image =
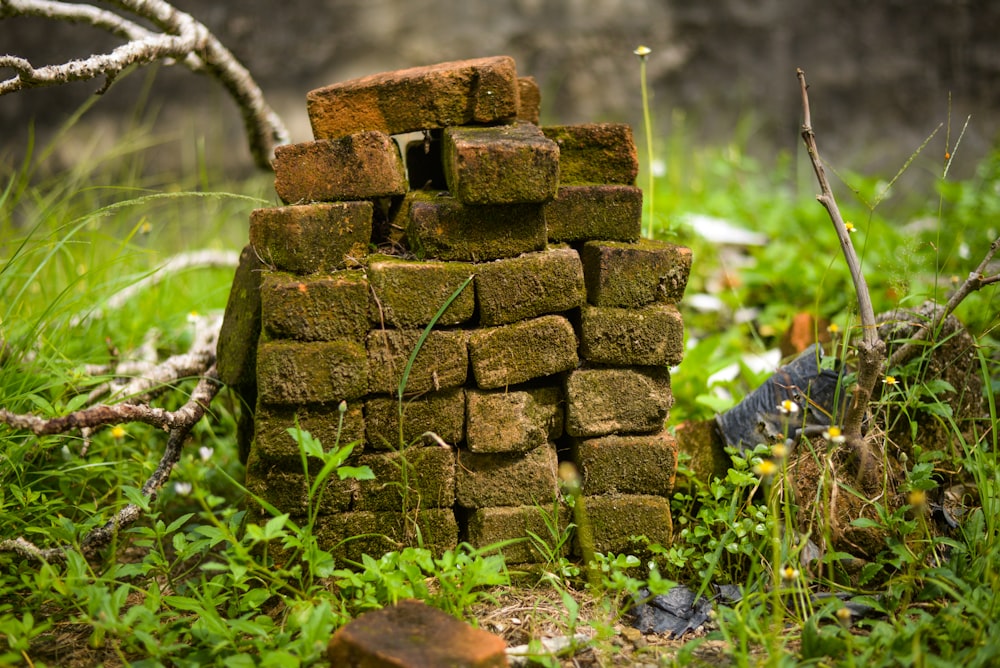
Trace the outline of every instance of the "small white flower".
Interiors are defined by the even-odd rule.
[[[186,496],[190,494],[193,489],[193,485],[189,482],[176,482],[174,485],[175,494],[176,493],[181,496]]]
[[[197,323],[199,319],[199,314],[195,311],[191,311],[187,316],[187,322],[193,324]]]
[[[822,436],[824,439],[836,444],[841,444],[845,442],[846,438],[839,427],[835,426],[830,426],[828,429],[822,432]]]
[[[206,462],[210,460],[214,452],[213,448],[205,446],[199,447],[199,455],[202,461]]]
[[[788,399],[784,400],[778,405],[778,409],[781,414],[788,415],[794,414],[798,412],[800,408],[798,404],[791,400]]]
[[[635,49],[633,53],[641,58],[648,56],[651,52],[651,50],[648,46],[641,45]]]

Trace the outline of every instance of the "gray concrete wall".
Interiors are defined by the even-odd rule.
[[[968,153],[981,156],[995,141],[1000,124],[1000,4],[991,0],[583,0],[264,0],[218,1],[178,0],[177,5],[208,25],[249,68],[291,128],[294,142],[310,139],[303,98],[309,89],[369,73],[462,58],[506,54],[516,58],[520,73],[536,76],[543,90],[543,122],[627,121],[642,131],[637,61],[631,50],[641,43],[653,48],[649,68],[658,136],[669,135],[679,112],[687,119],[685,130],[694,142],[726,142],[733,138],[739,119],[750,119],[743,129],[752,149],[764,157],[780,149],[797,150],[800,101],[794,69],[802,66],[810,79],[814,122],[826,155],[858,166],[894,170],[938,123],[947,121],[950,95],[955,134],[968,114],[974,116],[965,140]],[[159,111],[155,131],[195,123],[209,133],[209,153],[237,167],[250,165],[237,112],[218,86],[177,67],[160,69],[147,103]],[[0,50],[51,63],[113,47],[116,42],[89,28],[21,18],[0,20]],[[91,82],[0,97],[0,118],[5,136],[0,152],[18,155],[32,117],[43,136],[101,84]],[[115,86],[98,105],[86,133],[110,142],[140,99],[146,71],[141,69]]]

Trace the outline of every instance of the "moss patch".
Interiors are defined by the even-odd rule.
[[[403,512],[418,509],[452,507],[455,502],[456,457],[452,449],[436,446],[408,448],[399,452],[385,452],[365,454],[358,459],[358,465],[368,465],[376,476],[374,480],[360,481],[360,492],[351,509],[358,510],[389,511]]]
[[[468,389],[466,407],[466,433],[467,446],[471,452],[526,452],[562,436],[563,418],[562,395],[560,388],[549,387],[510,391],[488,392]]]
[[[362,343],[368,330],[368,284],[361,271],[342,271],[331,275],[298,277],[286,273],[276,272],[265,272],[261,289],[262,314],[264,329],[269,337],[279,339],[294,339],[303,341],[348,339]]]
[[[325,516],[317,522],[316,533],[320,547],[330,551],[338,561],[349,560],[360,564],[364,555],[380,555],[409,546],[421,546],[438,555],[457,546],[458,538],[458,525],[452,508],[428,508],[412,514],[394,512],[354,511]]]
[[[585,279],[589,303],[595,306],[638,308],[654,302],[675,303],[680,300],[687,283],[691,262],[691,253],[689,249],[662,242],[644,239],[634,244],[590,241],[585,244],[581,255],[584,266]]]
[[[413,328],[428,325],[441,307],[464,281],[475,272],[472,264],[454,262],[410,261],[384,256],[374,256],[369,259],[368,274],[371,286],[370,321],[376,327],[389,326],[403,328]],[[456,297],[435,324],[442,326],[462,324],[472,318],[475,310],[475,291],[470,285]]]
[[[464,385],[468,374],[467,334],[463,331],[433,330],[426,338],[417,355],[408,377],[405,392],[409,394],[441,390]],[[369,392],[396,394],[410,355],[416,347],[421,330],[373,330],[367,336],[367,352],[369,372]]]
[[[572,456],[582,476],[582,491],[586,495],[615,494],[651,494],[666,497],[673,489],[677,463],[677,442],[665,431],[650,435],[626,436],[611,435],[599,438],[583,440],[577,439],[573,442]]]
[[[634,184],[638,171],[638,158],[631,128],[628,124],[601,123],[542,127],[542,132],[560,147],[560,181],[565,185],[604,184]]]
[[[469,338],[469,355],[477,385],[483,389],[491,389],[515,385],[533,379],[569,370],[577,366],[578,361],[576,337],[570,322],[561,316],[549,315],[508,325],[474,331]]]
[[[261,302],[260,293],[262,264],[249,244],[242,251],[229,295],[217,346],[217,368],[221,381],[231,386],[255,384],[257,344],[261,328]]]
[[[358,344],[350,341],[310,342],[271,341],[260,343],[257,362],[259,398],[262,403],[287,404],[325,403],[360,397],[366,393],[368,385],[368,366],[364,348]]]
[[[545,563],[553,552],[558,556],[568,556],[572,544],[568,541],[561,547],[557,546],[557,537],[552,537],[549,525],[553,509],[551,505],[545,506],[532,505],[509,507],[480,508],[471,514],[468,521],[468,540],[471,545],[481,548],[503,541],[515,539],[524,539],[519,542],[502,548],[502,552],[508,565],[513,564]],[[561,535],[570,522],[570,514],[565,507],[560,507],[558,516],[555,521]],[[544,540],[549,548],[541,552],[529,536],[529,532]]]
[[[586,504],[587,514],[592,527],[595,551],[601,553],[632,554],[642,558],[652,556],[644,542],[632,539],[642,535],[652,543],[668,547],[672,539],[672,520],[668,498],[648,495],[606,495],[582,497],[581,501]]]
[[[281,270],[300,274],[325,273],[360,266],[367,255],[372,233],[373,205],[366,201],[324,203],[259,209],[252,211],[250,219],[250,241],[255,253],[266,265]]]
[[[460,449],[458,456],[457,487],[457,500],[460,505],[469,508],[550,504],[554,501],[558,493],[556,449],[554,445],[548,444],[523,454],[505,453],[474,453]]]
[[[479,321],[482,326],[494,326],[548,314],[563,312],[582,305],[586,300],[582,263],[578,253],[571,248],[563,247],[479,265],[475,279],[475,292],[479,305]]]
[[[309,404],[297,406],[258,405],[255,415],[255,432],[256,438],[254,450],[258,458],[263,461],[276,463],[295,470],[301,470],[301,460],[299,447],[287,430],[296,426],[296,420],[299,427],[321,441],[325,451],[355,442],[354,454],[361,452],[364,446],[365,424],[361,401],[348,402],[341,427],[339,403]]]
[[[659,432],[663,427],[673,401],[669,372],[665,369],[653,367],[638,368],[596,368],[578,369],[567,376],[565,384],[567,412],[565,429],[568,435],[579,437],[601,436],[614,433],[623,434],[635,434]]]
[[[560,188],[556,199],[545,204],[545,216],[549,241],[557,242],[570,242],[592,240],[614,240],[626,242],[633,242],[639,239],[641,234],[642,192],[637,187],[621,185],[595,185],[591,186],[566,186]]]
[[[683,355],[683,321],[675,305],[655,304],[641,309],[606,308],[587,306],[581,310],[581,355],[589,361],[624,366],[672,366],[680,363]]]
[[[377,449],[396,449],[417,443],[425,432],[432,432],[448,444],[457,445],[464,437],[465,413],[465,390],[460,388],[438,392],[433,392],[404,400],[404,412],[402,438],[404,443],[400,443],[398,399],[393,396],[370,396],[365,400],[366,434],[368,446]],[[428,446],[435,442],[427,437],[424,441]]]

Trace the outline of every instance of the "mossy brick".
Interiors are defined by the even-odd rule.
[[[614,433],[623,434],[637,434],[658,432],[662,429],[673,401],[670,385],[670,374],[665,368],[643,367],[624,368],[600,367],[578,369],[567,375],[565,382],[566,412],[565,430],[568,435],[576,437],[601,436]]]
[[[258,209],[251,212],[249,233],[251,245],[262,262],[276,269],[300,274],[327,273],[347,268],[360,267],[367,255],[372,233],[373,205],[367,201],[318,203]]]
[[[420,347],[407,378],[405,393],[410,394],[441,390],[464,385],[468,375],[467,332],[459,330],[432,330]],[[411,354],[417,347],[422,330],[371,330],[366,341],[369,375],[369,392],[396,394]]]
[[[467,508],[482,508],[499,506],[550,505],[558,496],[557,461],[556,447],[552,444],[546,444],[525,453],[473,453],[464,449],[458,451],[456,484],[457,500],[460,505]]]
[[[409,186],[411,190],[435,190],[442,191],[447,189],[442,159],[440,130],[427,134],[424,139],[408,141],[404,153]]]
[[[287,205],[320,201],[346,201],[405,195],[408,189],[406,174],[397,144],[388,136],[380,132],[363,132],[332,140],[322,140],[279,146],[275,149],[274,169],[275,173],[275,189],[280,199]]]
[[[270,341],[260,343],[257,362],[259,401],[270,404],[296,404],[333,402],[361,397],[368,391],[368,365],[364,345],[349,341],[315,342]]]
[[[659,241],[644,239],[636,243],[592,241],[585,243],[581,254],[589,303],[595,306],[638,308],[654,302],[676,303],[681,299],[687,283],[691,265],[691,251],[687,248]]]
[[[345,409],[341,414],[340,402],[323,404],[281,405],[258,404],[255,414],[255,442],[253,448],[259,460],[301,469],[300,447],[288,431],[297,427],[309,433],[321,442],[325,451],[350,444],[354,444],[353,452],[358,453],[364,449],[365,425],[362,401],[343,402]]]
[[[371,287],[369,310],[371,324],[377,327],[388,326],[400,328],[422,327],[430,323],[439,310],[465,281],[474,273],[475,269],[472,264],[458,262],[414,261],[386,256],[371,256],[368,265],[368,277]],[[435,326],[446,326],[460,324],[472,319],[475,309],[475,288],[470,284],[456,296],[438,320]]]
[[[625,124],[611,123],[578,124],[577,125],[547,126],[541,128],[544,134],[560,147],[560,180],[563,185],[605,184],[634,185],[638,171],[638,157],[631,127]]]
[[[444,129],[442,155],[446,182],[452,195],[463,204],[485,205],[547,202],[555,197],[559,183],[559,150],[557,144],[546,138],[537,126],[522,121],[511,125],[480,127],[456,127]]]
[[[482,548],[498,543],[521,539],[517,543],[505,545],[501,550],[507,564],[547,563],[552,555],[569,556],[571,545],[569,541],[558,546],[556,537],[552,537],[553,520],[561,535],[569,526],[571,519],[568,509],[563,506],[553,518],[553,508],[550,504],[484,508],[476,509],[468,518],[468,541],[473,547]],[[545,541],[547,546],[540,549],[531,534]]]
[[[476,384],[482,389],[493,389],[511,386],[534,379],[574,369],[578,365],[577,340],[571,324],[563,316],[548,315],[497,327],[476,330],[471,333],[469,340],[469,355]]]
[[[587,186],[569,186],[559,187],[557,198],[545,204],[544,212],[549,240],[553,242],[573,242],[594,240],[637,241],[641,235],[642,193],[638,187],[623,185],[591,185]]]
[[[470,389],[466,391],[466,445],[472,453],[498,452],[526,452],[559,438],[562,434],[564,416],[561,387],[542,387],[507,391],[486,391]]]
[[[367,446],[378,450],[396,449],[419,442],[425,433],[432,432],[447,444],[456,445],[464,439],[465,414],[465,391],[462,387],[438,392],[432,392],[403,400],[403,422],[401,435],[399,424],[399,402],[396,396],[369,395],[365,401],[365,421]],[[433,439],[427,438],[423,440],[428,444],[435,443]]]
[[[368,310],[369,302],[368,282],[361,271],[346,270],[327,275],[297,276],[282,272],[264,272],[261,293],[263,327],[269,338],[311,341],[348,339],[362,343],[369,328]]]
[[[401,451],[368,453],[359,456],[356,466],[369,466],[375,476],[373,480],[360,480],[360,490],[352,510],[397,511],[432,508],[450,508],[454,506],[456,495],[456,456],[453,449],[437,446],[407,448]]]
[[[638,309],[584,306],[580,312],[580,354],[586,361],[621,366],[672,366],[680,363],[683,355],[683,324],[681,315],[675,305],[655,303]]]
[[[549,314],[564,312],[585,304],[586,296],[582,265],[578,252],[567,246],[478,265],[475,277],[475,292],[479,307],[479,323],[483,326],[494,326]]]
[[[482,629],[476,628],[418,600],[404,599],[392,606],[364,613],[338,630],[328,644],[326,657],[330,665],[344,667],[353,666],[373,668],[430,668],[434,667],[507,668],[506,644],[503,639]]]
[[[535,78],[531,76],[523,76],[518,78],[519,98],[519,105],[517,115],[517,120],[528,122],[537,125],[539,124],[541,103],[541,93],[540,88]]]
[[[669,500],[661,496],[647,495],[617,494],[613,495],[590,496],[582,498],[592,530],[594,551],[604,554],[631,554],[641,558],[653,556],[648,549],[648,543],[667,547],[671,544],[673,531]],[[649,542],[636,540],[644,536]]]
[[[365,555],[378,557],[392,551],[398,551],[407,546],[424,548],[437,555],[457,547],[458,537],[458,526],[453,508],[428,508],[410,513],[392,511],[351,511],[319,517],[314,531],[320,548],[331,552],[339,566],[350,567],[350,562],[360,565]]]
[[[684,476],[677,481],[679,487],[691,489],[697,486],[698,482],[709,483],[715,478],[724,479],[733,460],[726,450],[727,444],[721,432],[717,421],[713,418],[708,420],[684,422],[676,426],[675,432],[680,452],[686,455],[686,468],[693,472],[694,476]]]
[[[264,267],[249,244],[242,250],[229,294],[217,345],[217,368],[220,380],[230,386],[255,384],[257,344],[261,328],[261,299],[260,295],[261,273]]]
[[[478,262],[518,256],[523,253],[542,250],[546,247],[546,230],[542,204],[531,204],[466,206],[446,193],[435,191],[416,191],[407,195],[397,217],[399,225],[407,230],[407,241],[412,251],[420,257],[449,261],[471,261]]]
[[[644,494],[668,496],[673,489],[677,466],[678,445],[674,438],[664,430],[651,435],[612,435],[591,439],[573,439],[572,458],[582,476],[582,493],[587,496],[619,493],[626,494]]]
[[[469,124],[491,124],[513,120],[519,111],[519,86],[514,59],[506,56],[492,57],[449,62],[371,75],[334,84],[310,91],[307,95],[307,110],[315,139],[335,138],[370,130],[392,135],[422,130]]]
[[[315,504],[315,509],[318,513],[327,514],[343,512],[349,510],[360,492],[360,482],[351,478],[343,480],[334,475],[329,478],[318,498],[310,499],[309,492],[310,481],[301,468],[297,469],[289,468],[279,463],[269,462],[258,457],[256,451],[252,451],[247,462],[245,481],[245,486],[251,499],[258,499],[278,510],[294,517],[303,517],[309,514],[310,504]],[[318,473],[317,469],[311,472],[312,477]],[[353,463],[354,457],[348,461]]]

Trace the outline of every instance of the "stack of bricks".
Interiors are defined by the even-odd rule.
[[[380,74],[311,91],[307,100],[315,141],[280,147],[274,160],[276,192],[285,205],[252,212],[249,241],[235,280],[219,345],[219,374],[255,411],[240,427],[249,490],[283,512],[304,515],[309,498],[298,447],[286,430],[297,424],[328,447],[356,443],[348,464],[371,467],[375,480],[331,479],[321,499],[319,531],[326,548],[352,560],[419,542],[438,553],[465,540],[477,547],[534,535],[553,540],[546,521],[558,515],[560,461],[576,464],[598,552],[642,552],[634,536],[667,545],[672,531],[668,499],[675,476],[677,445],[664,428],[672,401],[668,368],[682,359],[682,321],[676,306],[687,281],[691,252],[673,245],[640,238],[642,194],[634,185],[638,167],[631,129],[620,124],[538,127],[539,89],[531,78],[518,78],[512,58],[493,57]],[[529,540],[504,547],[508,563],[538,562],[546,556]],[[405,378],[400,425],[400,384],[423,331],[433,322]],[[397,136],[423,130],[400,151]]]

